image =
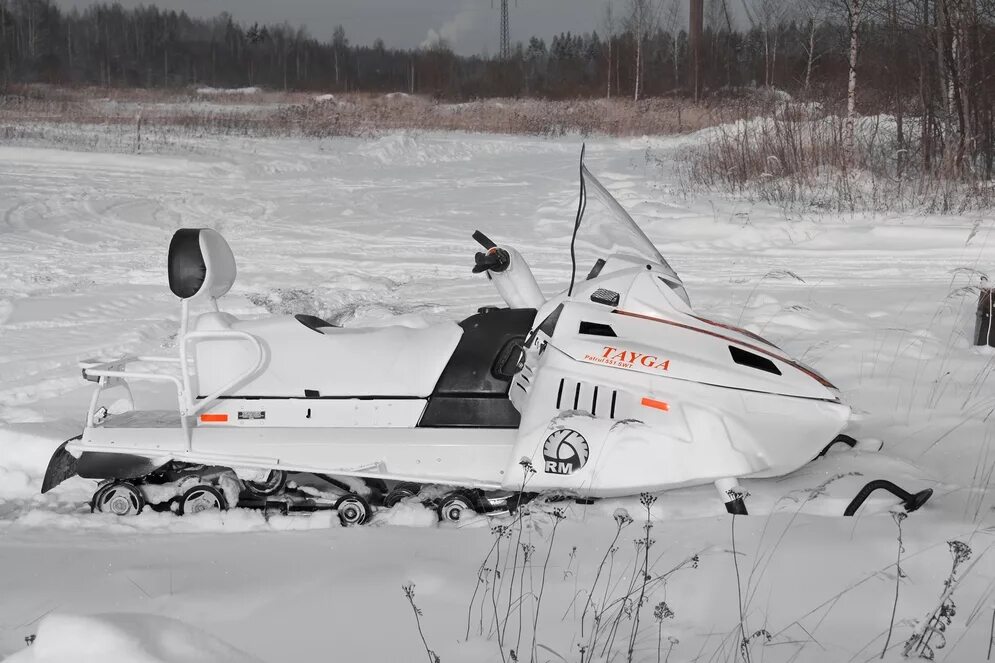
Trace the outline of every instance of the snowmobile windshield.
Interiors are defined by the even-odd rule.
[[[680,278],[651,241],[614,197],[582,163],[580,168],[581,174],[581,195],[572,246],[574,260],[571,287],[582,279],[597,276],[603,263],[613,256],[624,257],[653,265],[671,288],[690,306],[689,298]]]

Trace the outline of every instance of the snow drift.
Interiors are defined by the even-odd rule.
[[[252,663],[258,659],[201,630],[175,619],[152,614],[105,614],[86,616],[53,613],[41,621],[34,644],[7,659],[8,663]]]

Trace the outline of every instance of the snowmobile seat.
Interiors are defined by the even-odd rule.
[[[247,332],[259,340],[265,353],[263,368],[225,396],[264,398],[304,398],[306,391],[321,397],[342,398],[425,398],[431,394],[463,334],[462,328],[451,321],[423,328],[412,328],[398,325],[368,328],[320,327],[320,333],[291,316],[280,316],[251,320],[241,320],[227,313],[209,312],[198,316],[195,327],[198,331],[231,330]],[[198,393],[203,396],[223,387],[256,362],[256,350],[244,340],[205,340],[195,344]]]
[[[263,354],[261,367],[235,384],[223,396],[266,398],[330,397],[335,398],[425,398],[430,395],[463,334],[461,327],[451,322],[417,329],[402,326],[340,329],[312,315],[280,316],[254,320],[243,320],[217,310],[200,315],[193,326],[196,331],[241,331],[252,335],[260,344]],[[168,256],[168,278],[170,290],[187,304],[200,299],[217,300],[230,290],[237,274],[234,256],[223,236],[211,229],[187,228],[176,231],[171,241]],[[194,341],[196,367],[195,390],[202,397],[225,388],[259,361],[256,344],[240,338],[213,338]]]

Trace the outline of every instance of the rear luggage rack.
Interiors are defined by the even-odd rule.
[[[179,425],[184,430],[187,451],[191,451],[190,419],[206,410],[233,387],[259,372],[266,360],[266,353],[257,337],[243,331],[229,330],[186,331],[188,316],[188,301],[184,299],[181,306],[181,332],[178,357],[126,355],[113,360],[104,362],[92,359],[79,362],[83,377],[98,384],[91,399],[87,415],[87,427],[94,424],[101,392],[113,386],[123,385],[127,387],[129,380],[163,381],[172,383],[177,392]],[[189,364],[189,346],[192,342],[205,340],[237,340],[250,342],[256,354],[255,364],[237,376],[227,384],[208,395],[194,398],[193,381]],[[127,371],[128,364],[153,363],[178,365],[180,375],[143,371]]]

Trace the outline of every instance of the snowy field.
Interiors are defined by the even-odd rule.
[[[884,440],[884,454],[838,451],[784,480],[749,483],[751,517],[728,517],[710,487],[661,494],[653,505],[646,603],[619,600],[592,647],[592,616],[583,614],[589,592],[603,606],[642,584],[637,544],[647,517],[638,499],[547,505],[525,519],[520,542],[535,547],[527,563],[501,560],[503,586],[495,593],[491,573],[494,526],[514,524],[510,516],[440,528],[432,511],[404,504],[379,514],[371,526],[344,529],[331,513],[272,517],[243,510],[183,517],[148,512],[128,520],[88,513],[93,483],[76,477],[44,497],[38,494],[44,467],[57,444],[79,432],[90,391],[75,363],[88,356],[171,351],[180,307],[165,285],[166,247],[176,227],[213,227],[227,237],[239,262],[239,278],[221,308],[236,314],[311,313],[348,326],[402,316],[458,319],[500,299],[484,277],[471,275],[475,228],[522,251],[548,294],[564,287],[569,277],[569,234],[575,213],[580,139],[400,133],[365,140],[176,139],[169,152],[150,156],[59,151],[44,145],[0,145],[0,655],[15,661],[413,661],[428,658],[404,586],[412,583],[426,644],[444,661],[519,661],[627,660],[652,661],[868,661],[880,658],[894,616],[886,659],[899,660],[910,636],[932,624],[928,647],[939,661],[983,661],[988,653],[995,602],[995,491],[988,490],[995,467],[995,353],[970,346],[980,273],[995,270],[995,236],[991,214],[954,217],[805,215],[732,199],[684,199],[673,189],[673,155],[692,138],[589,139],[587,165],[624,204],[683,277],[697,312],[757,331],[831,378],[855,409],[855,436]],[[936,497],[923,509],[898,522],[882,497],[854,519],[839,518],[846,501],[811,494],[830,477],[861,471],[856,483],[882,477],[937,487]],[[948,541],[961,541],[973,549],[943,596],[954,559]],[[618,507],[636,521],[622,529],[612,552]],[[139,404],[164,397],[139,391]]]

